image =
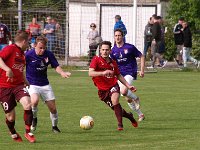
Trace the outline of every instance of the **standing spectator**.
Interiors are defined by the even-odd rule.
[[[144,49],[143,54],[145,57],[146,59],[147,52],[150,47],[151,47],[152,39],[152,32],[153,20],[151,16],[150,18],[146,26],[145,25],[144,36]]]
[[[47,24],[46,24],[44,29],[44,33],[46,36],[48,40],[47,45],[47,49],[52,52],[56,51],[55,50],[55,32],[56,28],[55,24],[52,23],[52,20],[50,16],[48,16],[47,19]]]
[[[174,59],[178,65],[178,66],[182,66],[182,58],[183,42],[184,42],[183,37],[183,33],[181,29],[183,28],[182,25],[183,21],[184,23],[184,18],[182,17],[180,17],[177,24],[175,25],[173,31],[174,35],[174,39],[177,51],[176,49],[176,58],[174,58]]]
[[[51,86],[47,77],[47,71],[48,65],[51,65],[56,71],[59,74],[64,78],[67,78],[72,74],[68,72],[64,72],[60,66],[59,65],[54,55],[51,51],[47,51],[46,48],[47,39],[45,37],[39,36],[36,40],[35,48],[31,50],[26,53],[26,77],[28,81],[30,84],[30,86],[28,90],[30,94],[31,98],[33,116],[33,120],[32,125],[31,127],[33,131],[36,130],[37,122],[37,114],[38,110],[37,108],[39,101],[40,95],[47,106],[50,112],[50,116],[52,123],[52,131],[55,133],[59,133],[60,131],[57,125],[58,123],[58,115],[55,102],[55,97]]]
[[[120,15],[116,15],[115,18],[114,32],[116,29],[121,29],[123,32],[123,37],[124,35],[123,39],[125,43],[126,42],[126,38],[125,37],[127,33],[127,31],[126,27],[123,22],[122,23],[121,16]]]
[[[159,52],[161,44],[161,37],[162,33],[160,32],[162,32],[160,22],[160,16],[154,16],[154,22],[152,28],[152,40],[151,49],[152,59],[152,63],[151,67],[147,67],[150,68],[154,68],[155,66],[156,58],[158,58],[160,63],[161,59],[162,61],[162,57]]]
[[[187,67],[187,61],[189,60],[193,62],[197,67],[198,69],[200,66],[200,62],[192,57],[193,56],[190,56],[192,45],[192,34],[189,27],[187,22],[183,22],[182,24],[183,28],[182,27],[183,35],[183,42],[184,40],[183,45],[183,63],[184,67]]]
[[[37,23],[37,19],[38,18],[34,17],[32,18],[32,22],[30,23],[28,27],[28,31],[30,34],[31,43],[31,47],[34,47],[35,40],[37,37],[38,36],[41,34],[41,28],[39,24]]]
[[[144,73],[145,59],[144,55],[142,55],[142,54],[135,46],[128,43],[124,43],[123,38],[123,31],[119,29],[116,29],[114,33],[115,45],[112,49],[111,55],[110,55],[112,59],[116,61],[118,65],[120,72],[127,82],[131,85],[132,85],[133,81],[137,79],[137,63],[136,59],[137,57],[140,58],[141,64],[141,71],[139,72],[140,76],[140,77],[144,77]],[[123,96],[125,96],[126,99],[130,108],[137,113],[139,117],[138,121],[140,122],[141,121],[145,119],[144,115],[141,111],[139,105],[139,97],[138,97],[129,90],[128,87],[127,87],[119,81],[118,82],[118,83],[120,87],[120,91]]]
[[[1,50],[6,46],[9,44],[9,45],[12,44],[11,38],[11,34],[8,28],[5,24],[1,23],[0,24],[0,50]],[[9,38],[9,43],[8,41]]]
[[[99,37],[99,34],[97,30],[96,29],[96,24],[95,23],[91,23],[90,27],[91,29],[91,30],[88,35],[87,38],[88,40],[89,38],[89,64],[91,62],[92,58],[96,55],[96,51],[98,47],[98,43],[96,42],[96,38]]]
[[[35,137],[34,136],[30,131],[31,123],[32,123],[33,115],[31,108],[31,102],[30,97],[26,88],[25,84],[28,85],[28,83],[25,79],[23,71],[24,71],[25,66],[25,62],[24,51],[27,49],[28,45],[28,38],[29,36],[27,32],[23,31],[19,31],[15,36],[15,44],[10,45],[4,48],[0,53],[0,73],[1,71],[0,80],[0,102],[4,110],[6,118],[6,123],[10,132],[12,139],[17,142],[22,142],[22,139],[20,135],[16,132],[15,127],[15,119],[16,117],[15,108],[17,104],[16,101],[20,103],[22,105],[24,112],[25,133],[24,135],[27,140],[32,143],[36,141]]]
[[[107,41],[103,41],[100,45],[100,56],[95,56],[92,60],[89,69],[89,76],[91,76],[95,86],[97,85],[99,98],[103,101],[113,110],[114,110],[118,123],[118,130],[123,130],[122,116],[123,117],[128,118],[131,122],[134,127],[137,127],[138,125],[136,121],[133,117],[132,113],[127,113],[121,106],[119,102],[120,90],[117,81],[118,80],[128,88],[128,89],[135,90],[134,86],[129,85],[128,83],[123,77],[120,73],[118,68],[116,62],[109,57],[109,55],[111,51],[111,42]]]

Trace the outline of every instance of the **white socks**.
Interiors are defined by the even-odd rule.
[[[125,96],[131,99],[137,99],[138,97],[130,90],[128,90],[127,92],[127,96],[126,94]]]
[[[58,113],[54,114],[53,115],[50,111],[50,117],[52,122],[52,126],[57,126],[58,122]]]
[[[38,108],[36,107],[32,107],[33,118],[37,118],[37,116]]]
[[[130,108],[138,114],[138,116],[142,115],[143,114],[140,109],[136,110],[134,102],[130,102],[132,103],[127,103]]]

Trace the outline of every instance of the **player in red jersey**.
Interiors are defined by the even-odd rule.
[[[123,117],[128,118],[131,122],[134,127],[137,127],[138,125],[136,121],[133,117],[132,113],[127,113],[121,106],[119,102],[120,93],[120,89],[117,80],[121,81],[127,88],[132,90],[132,92],[136,90],[134,86],[129,85],[128,83],[120,73],[117,65],[115,61],[110,58],[109,55],[111,51],[111,42],[107,41],[103,41],[99,46],[100,46],[100,56],[94,56],[90,64],[89,71],[89,76],[91,76],[93,81],[95,85],[98,89],[98,94],[100,99],[106,103],[110,108],[114,110],[118,123],[118,130],[123,130],[122,116]]]
[[[15,36],[15,44],[10,45],[6,47],[1,51],[0,52],[0,102],[4,110],[6,118],[6,123],[10,132],[12,139],[17,142],[22,142],[22,138],[21,137],[16,131],[14,125],[15,127],[15,119],[16,117],[15,108],[17,104],[16,101],[20,103],[22,106],[24,110],[25,133],[24,135],[27,140],[32,143],[35,142],[35,138],[33,134],[30,132],[30,128],[32,123],[33,116],[31,108],[31,104],[30,97],[26,89],[25,85],[28,85],[23,73],[25,65],[25,60],[24,51],[27,49],[28,45],[28,38],[29,34],[24,31],[18,31],[16,35]]]

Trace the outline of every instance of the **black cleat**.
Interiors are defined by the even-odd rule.
[[[61,132],[57,126],[53,126],[52,128],[52,132],[56,133],[60,133]]]

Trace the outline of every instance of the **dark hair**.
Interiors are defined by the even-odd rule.
[[[22,42],[24,40],[28,41],[29,34],[27,34],[29,33],[23,30],[20,30],[18,31],[17,32],[14,39],[15,42]]]
[[[120,15],[116,15],[115,18],[116,19],[121,20],[121,16]]]
[[[157,15],[158,14],[153,14],[152,16],[154,19]]]
[[[104,45],[108,45],[111,50],[112,44],[110,41],[102,41],[99,45],[100,50],[103,44]]]
[[[118,31],[119,32],[121,32],[122,36],[124,36],[124,32],[119,28],[118,28],[114,30],[114,33]]]
[[[90,26],[90,27],[94,26],[96,29],[96,24],[95,23],[91,23]]]
[[[179,19],[180,21],[184,21],[184,17],[180,17]]]

